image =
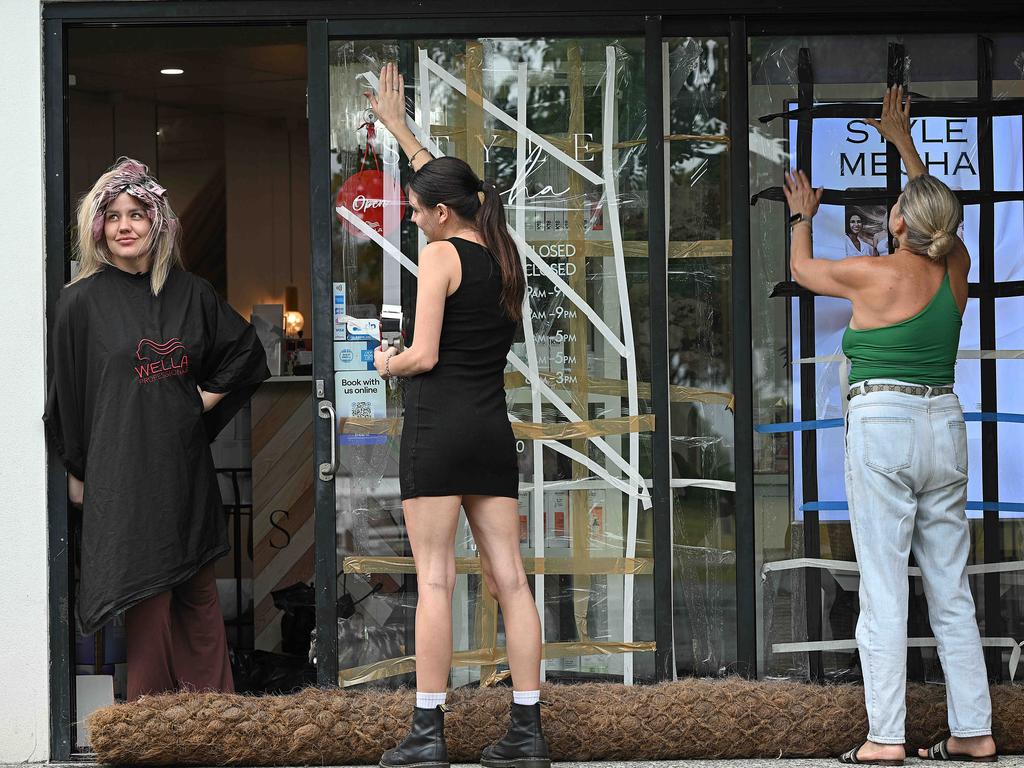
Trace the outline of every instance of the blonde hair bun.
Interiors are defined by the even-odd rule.
[[[927,248],[927,256],[933,260],[938,260],[946,256],[953,249],[953,238],[952,234],[944,230],[934,232],[931,242]]]

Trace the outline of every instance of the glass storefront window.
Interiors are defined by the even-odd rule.
[[[839,343],[850,316],[849,302],[798,294],[788,283],[788,245],[784,211],[778,191],[784,170],[801,164],[812,173],[812,184],[861,196],[860,202],[823,206],[813,226],[816,258],[888,254],[885,194],[887,184],[885,146],[856,110],[878,102],[886,84],[892,44],[902,45],[906,56],[905,79],[919,109],[932,112],[915,118],[911,130],[929,170],[956,190],[1020,190],[1021,162],[1020,116],[994,118],[991,138],[984,135],[985,118],[960,110],[947,117],[939,107],[943,100],[971,100],[980,96],[977,65],[979,38],[972,36],[851,36],[752,38],[749,92],[751,191],[758,199],[751,212],[754,358],[755,489],[759,568],[764,572],[758,597],[759,669],[763,675],[847,680],[860,678],[854,643],[858,583],[842,472],[846,365]],[[972,541],[971,565],[985,563],[986,537],[999,536],[1002,560],[1019,559],[1016,483],[1001,457],[1015,455],[1016,423],[998,424],[999,457],[984,447],[991,424],[979,423],[978,412],[1018,413],[1008,388],[1020,363],[1006,358],[986,363],[986,346],[1016,350],[1017,298],[993,299],[993,290],[1012,297],[1014,288],[1005,284],[1021,267],[1013,235],[1020,227],[1020,202],[996,203],[987,225],[983,200],[965,205],[962,236],[973,257],[970,282],[981,284],[979,298],[971,298],[965,313],[956,388],[967,414],[970,470],[968,504]],[[982,632],[996,645],[1013,635],[1020,609],[1015,573],[997,577],[971,576]],[[920,580],[911,578],[910,636],[925,638],[925,646],[910,650],[910,674],[918,679],[941,680]],[[1005,81],[1017,41],[1008,41],[997,51],[993,95],[1000,99],[1020,88]],[[1005,667],[1009,647],[990,651],[990,674]],[[1001,617],[991,616],[993,586],[1013,596],[1002,602]],[[814,105],[838,104],[833,113],[808,115],[802,97]],[[986,140],[998,167],[988,179],[983,169]],[[984,497],[985,479],[998,476],[998,500]],[[996,403],[986,402],[987,381],[996,385]],[[851,231],[853,216],[858,218],[860,235]],[[948,50],[966,52],[951,60]]]
[[[736,626],[734,422],[729,408],[732,397],[732,248],[729,197],[728,52],[726,38],[683,38],[667,40],[664,47],[667,94],[668,171],[667,175],[670,392],[672,440],[674,624],[676,668],[678,674],[716,675],[729,671],[736,658],[736,634],[726,629]]]
[[[640,39],[497,39],[330,42],[332,193],[336,194],[359,173],[383,173],[375,182],[383,204],[376,231],[361,227],[358,196],[345,198],[333,231],[333,281],[344,288],[347,315],[376,318],[383,304],[401,304],[407,318],[413,316],[415,260],[423,239],[402,212],[402,188],[409,171],[393,140],[380,125],[373,126],[376,140],[367,141],[369,116],[363,96],[385,60],[399,61],[421,140],[467,161],[480,176],[497,182],[526,262],[531,310],[511,353],[505,386],[520,453],[522,551],[542,618],[546,678],[634,680],[653,676],[653,606],[650,496],[650,387],[644,381],[649,353],[649,320],[645,314],[647,206],[643,49]],[[341,682],[393,685],[412,682],[416,583],[401,511],[397,474],[402,392],[367,383],[377,374],[343,371],[335,374],[341,446],[337,490],[339,594],[347,607],[339,617]],[[495,602],[482,586],[474,544],[464,520],[457,536],[458,577],[453,612],[455,647],[452,684],[493,683],[506,676],[503,630]]]

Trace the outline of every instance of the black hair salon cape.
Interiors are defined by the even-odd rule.
[[[228,551],[226,524],[209,444],[269,374],[265,352],[252,326],[223,301],[207,281],[173,267],[159,296],[152,294],[149,274],[132,274],[110,266],[63,289],[57,307],[51,337],[48,393],[44,420],[50,444],[70,473],[84,480],[78,622],[82,634],[94,632],[115,614],[189,579],[203,566]],[[208,392],[229,393],[216,407],[204,414],[197,385]]]

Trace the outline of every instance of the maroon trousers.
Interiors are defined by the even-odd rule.
[[[216,586],[213,563],[205,566],[190,579],[168,591],[156,595],[126,610],[127,670],[128,701],[134,701],[143,695],[174,691],[179,689],[210,690],[233,693],[234,687],[228,656],[225,631]]]

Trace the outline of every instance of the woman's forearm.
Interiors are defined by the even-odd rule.
[[[225,397],[227,393],[218,393],[205,391],[200,388],[199,389],[200,396],[203,403],[203,411],[206,412],[213,408]]]
[[[905,136],[895,143],[907,172],[909,180],[928,172],[915,145],[911,135],[908,132]]]
[[[800,284],[800,272],[802,267],[812,259],[812,227],[810,221],[801,221],[792,227],[791,236],[791,251],[790,270],[793,280]]]
[[[413,171],[417,171],[427,162],[434,158],[429,150],[424,148],[407,125],[403,121],[402,125],[388,126],[403,151],[409,159]]]
[[[413,346],[391,356],[388,366],[389,373],[394,376],[405,377],[414,376],[432,370],[437,362],[436,356],[426,356]]]

